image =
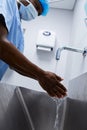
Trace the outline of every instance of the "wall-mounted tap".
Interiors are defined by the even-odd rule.
[[[61,47],[57,49],[56,56],[56,60],[60,60],[61,52],[62,50],[66,50],[75,52],[82,53],[83,56],[86,56],[87,54],[87,48],[86,46],[83,50],[81,49],[74,48],[63,46],[65,47]]]

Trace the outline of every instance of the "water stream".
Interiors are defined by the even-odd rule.
[[[59,99],[57,98],[53,98],[54,102],[55,100],[56,106],[56,115],[54,123],[54,130],[58,130],[59,126],[59,118],[58,111],[61,105],[64,100],[64,98]]]

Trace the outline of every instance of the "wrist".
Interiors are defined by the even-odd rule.
[[[40,68],[38,68],[36,74],[36,80],[38,80],[38,81],[45,76],[45,71]]]

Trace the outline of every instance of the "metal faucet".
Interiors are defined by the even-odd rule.
[[[86,56],[87,54],[87,48],[86,46],[83,50],[74,48],[63,46],[65,47],[61,47],[57,49],[56,56],[56,60],[60,60],[61,51],[64,50],[72,51],[75,52],[82,53],[83,56]]]

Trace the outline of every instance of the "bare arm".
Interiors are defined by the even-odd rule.
[[[8,64],[18,72],[25,76],[26,76],[36,79],[38,78],[38,75],[39,77],[42,72],[43,74],[43,71],[35,65],[28,60],[23,54],[18,51],[18,49],[16,49],[16,47],[6,39],[7,31],[2,25],[0,28],[0,29],[2,33],[0,33],[0,58]]]
[[[62,80],[61,77],[58,76],[53,73],[45,71],[40,68],[31,62],[21,53],[17,50],[15,46],[6,39],[7,33],[8,33],[6,28],[1,24],[0,25],[0,59],[1,59],[11,66],[13,68],[19,73],[23,75],[34,79],[37,80],[42,87],[43,89],[47,91],[49,95],[54,96],[56,96],[60,98],[61,97],[66,96],[66,91],[65,87],[59,82]]]

